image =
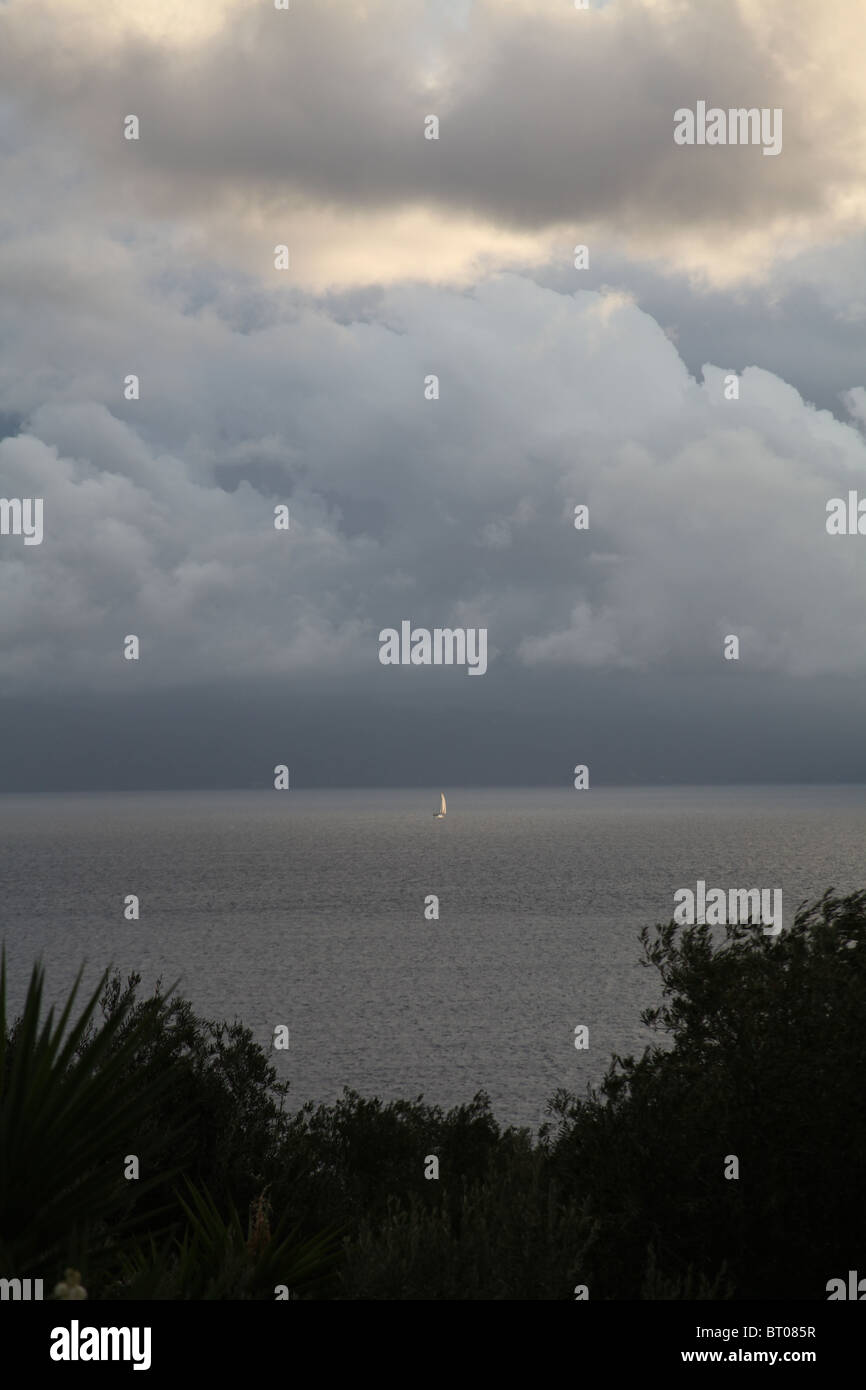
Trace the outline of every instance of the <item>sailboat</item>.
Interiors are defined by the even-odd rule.
[[[440,793],[440,810],[434,814],[434,818],[444,818],[447,810],[445,797],[444,793]]]

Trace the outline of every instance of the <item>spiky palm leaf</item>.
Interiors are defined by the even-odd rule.
[[[341,1253],[339,1232],[331,1229],[302,1240],[296,1227],[285,1233],[283,1220],[260,1248],[253,1251],[234,1203],[230,1202],[225,1216],[207,1188],[185,1179],[186,1195],[177,1194],[187,1220],[185,1232],[171,1244],[158,1247],[154,1240],[139,1245],[124,1258],[125,1275],[123,1297],[135,1299],[169,1298],[191,1300],[273,1298],[276,1285],[286,1285],[290,1291],[306,1291],[333,1268]]]
[[[123,1039],[116,1037],[126,1015],[123,1009],[94,1032],[89,1025],[109,974],[107,970],[75,1021],[71,1019],[83,971],[79,972],[58,1019],[53,1006],[41,1022],[44,970],[38,962],[33,968],[23,1011],[10,1037],[7,1027],[7,985],[5,949],[0,956],[0,1260],[5,1273],[18,1278],[64,1258],[82,1247],[83,1233],[94,1224],[108,1220],[130,1201],[129,1186],[123,1176],[124,1155],[136,1152],[136,1132],[163,1080],[136,1091],[120,1091],[120,1080],[144,1037],[143,1029],[133,1027]],[[146,1179],[135,1186],[138,1194],[151,1184]]]

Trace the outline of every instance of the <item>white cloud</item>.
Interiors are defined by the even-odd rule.
[[[50,371],[35,332],[0,347],[1,410],[26,415],[24,434],[0,442],[0,491],[7,496],[45,496],[45,540],[40,548],[1,538],[3,675],[0,692],[169,687],[200,680],[375,672],[378,630],[407,617],[429,626],[462,621],[489,626],[492,681],[498,663],[723,672],[722,637],[741,634],[741,668],[789,675],[863,673],[866,663],[862,538],[829,538],[824,526],[826,500],[866,479],[866,442],[857,428],[807,406],[786,382],[754,367],[741,373],[739,402],[723,400],[724,364],[706,367],[702,383],[691,378],[663,329],[631,302],[586,291],[566,298],[513,274],[485,281],[470,295],[442,288],[394,287],[362,321],[337,322],[323,309],[290,297],[263,314],[257,290],[238,281],[206,283],[200,309],[186,313],[184,295],[135,272],[133,252],[108,269],[92,313],[52,317]],[[121,661],[122,638],[133,631],[142,639],[139,667]],[[141,370],[142,401],[122,401],[122,375]],[[291,506],[291,532],[273,531],[273,505],[282,500]],[[590,505],[590,531],[575,532],[569,519],[578,500]],[[441,400],[424,401],[423,378],[432,369],[441,375]],[[111,314],[115,277],[122,286],[122,314]]]

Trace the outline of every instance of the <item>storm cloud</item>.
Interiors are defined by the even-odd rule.
[[[841,740],[808,765],[844,768],[843,733],[866,679],[863,538],[826,534],[826,505],[865,479],[863,96],[854,44],[858,8],[755,0],[735,6],[624,0],[582,13],[563,3],[294,3],[287,13],[257,4],[191,5],[178,20],[159,2],[107,17],[84,0],[44,13],[15,0],[0,9],[0,166],[6,194],[0,228],[0,496],[44,499],[44,543],[0,537],[0,696],[28,737],[90,701],[108,731],[131,715],[157,739],[144,706],[176,713],[192,747],[198,707],[276,728],[276,691],[291,695],[317,750],[307,775],[333,783],[334,725],[358,720],[370,745],[393,730],[405,749],[424,727],[429,751],[497,781],[492,736],[528,740],[519,776],[553,776],[574,690],[581,690],[583,724],[611,741],[611,773],[641,779],[639,748],[652,721],[677,745],[670,710],[691,689],[721,723],[710,770],[696,753],[701,719],[680,740],[677,768],[712,776],[747,748],[756,777],[781,775],[783,752],[755,728],[803,733],[804,705]],[[378,632],[407,620],[420,627],[486,627],[489,665],[483,678],[379,666]],[[784,108],[784,150],[772,160],[755,148],[679,148],[673,143],[673,110],[696,102]],[[75,786],[75,752],[52,737],[52,756]],[[203,754],[185,759],[184,785],[207,777]],[[406,750],[381,779],[415,776]],[[141,140],[123,140],[127,114],[140,116]],[[740,637],[740,662],[722,659],[727,635]],[[290,246],[290,271],[274,269],[274,246]],[[440,140],[424,141],[426,114],[440,116]],[[140,661],[123,660],[126,635],[140,637]],[[340,764],[362,779],[378,774],[347,755]],[[574,268],[574,244],[589,245],[590,269]],[[576,505],[589,507],[589,530],[573,527]],[[290,508],[289,530],[273,527],[278,505]],[[77,765],[87,786],[94,741]],[[123,394],[131,373],[140,379],[140,399]]]

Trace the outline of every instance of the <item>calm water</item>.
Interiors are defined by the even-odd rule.
[[[334,1099],[344,1085],[384,1097],[417,1096],[451,1106],[486,1088],[501,1122],[538,1125],[546,1098],[560,1085],[579,1092],[602,1075],[610,1052],[640,1051],[649,1037],[638,1016],[657,996],[656,976],[639,965],[639,927],[672,917],[674,890],[704,878],[711,887],[782,887],[786,924],[803,898],[866,886],[866,787],[452,791],[446,820],[434,821],[439,791],[320,791],[0,796],[0,898],[14,1009],[19,1006],[34,957],[43,955],[49,994],[57,998],[86,958],[91,981],[110,961],[145,980],[176,980],[201,1013],[242,1020],[268,1045],[276,1022],[290,1026],[290,1051],[274,1055],[292,1081],[292,1102]],[[141,897],[141,921],[125,922],[121,903],[128,892]],[[572,1030],[581,1022],[590,1028],[590,1051],[575,1050]],[[424,919],[424,897],[435,892],[441,901],[439,922]]]

